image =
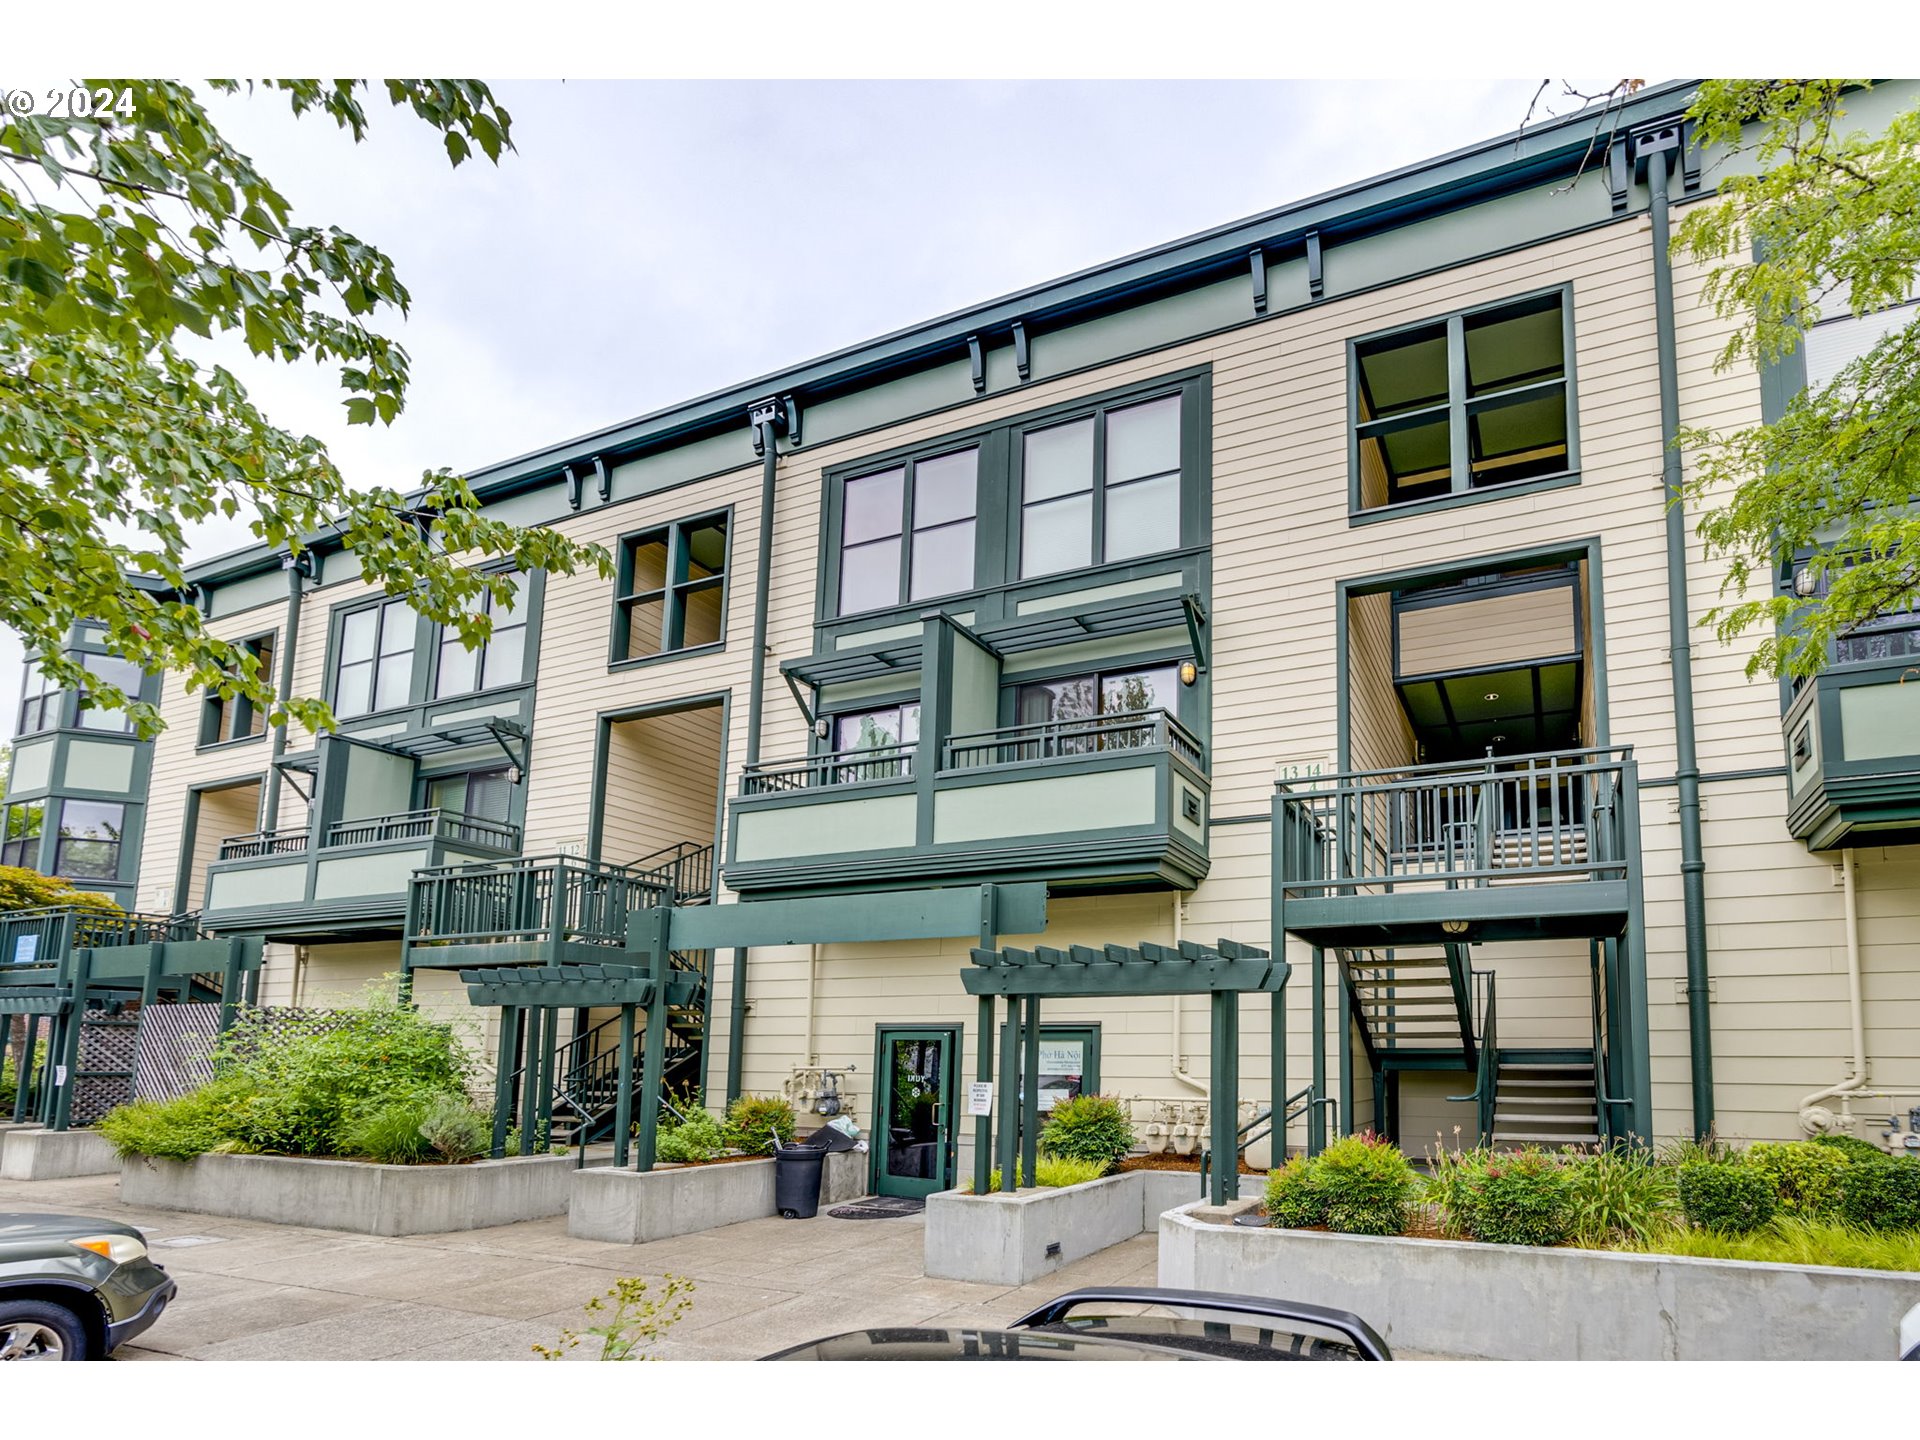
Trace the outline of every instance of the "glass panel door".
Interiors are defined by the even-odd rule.
[[[890,1029],[881,1031],[879,1048],[881,1063],[875,1143],[879,1154],[875,1184],[876,1194],[919,1198],[951,1186],[955,1036],[953,1031]]]

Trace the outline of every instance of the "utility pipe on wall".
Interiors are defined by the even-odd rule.
[[[1845,942],[1853,1055],[1851,1073],[1837,1084],[1804,1097],[1798,1106],[1800,1125],[1810,1134],[1820,1134],[1834,1128],[1834,1115],[1819,1103],[1836,1096],[1842,1099],[1842,1116],[1846,1133],[1851,1133],[1850,1099],[1864,1087],[1868,1075],[1864,1028],[1864,1006],[1853,849],[1848,848],[1841,851]]]
[[[307,562],[301,557],[289,554],[284,561],[289,587],[287,620],[284,629],[277,697],[278,704],[284,707],[291,694],[303,604],[303,581]],[[277,827],[282,776],[277,763],[286,751],[286,726],[284,722],[273,727],[270,759],[260,829],[270,831]]]
[[[1211,1090],[1207,1083],[1194,1077],[1182,1067],[1184,1031],[1183,996],[1177,993],[1171,997],[1170,1033],[1170,1072],[1175,1079],[1197,1091],[1208,1094]],[[1173,946],[1177,950],[1183,937],[1184,897],[1176,891],[1173,898]]]
[[[1669,165],[1678,158],[1681,135],[1677,124],[1670,130],[1638,142],[1648,159],[1662,454],[1669,621],[1669,655],[1672,678],[1691,1069],[1694,1135],[1705,1136],[1714,1126],[1709,976],[1705,915],[1699,767],[1696,746],[1686,559],[1687,528],[1681,458],[1677,445],[1679,416],[1673,285],[1670,260]]]

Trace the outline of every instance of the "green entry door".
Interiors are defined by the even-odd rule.
[[[956,1032],[945,1029],[882,1028],[879,1033],[879,1078],[873,1148],[877,1151],[875,1190],[876,1194],[918,1198],[952,1186],[952,1168]]]

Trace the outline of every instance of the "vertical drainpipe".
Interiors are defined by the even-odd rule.
[[[282,561],[288,580],[288,613],[284,629],[277,697],[278,704],[284,707],[291,693],[303,603],[303,581],[309,563],[303,556],[289,555]],[[282,778],[277,762],[286,751],[286,724],[273,726],[270,763],[266,779],[266,790],[260,828],[268,832],[277,826]]]
[[[1680,153],[1681,133],[1677,122],[1637,142],[1635,159],[1648,161],[1653,258],[1666,532],[1670,662],[1672,674],[1690,1041],[1693,1129],[1697,1138],[1714,1129],[1714,1106],[1700,797],[1696,746],[1686,563],[1686,514],[1682,500],[1682,462],[1676,443],[1679,428],[1677,364],[1672,273],[1670,264],[1669,169]]]
[[[749,767],[759,760],[761,738],[777,462],[777,437],[786,427],[785,407],[777,400],[769,398],[752,406],[749,419],[756,433],[755,443],[763,462],[755,584],[755,605],[750,657],[751,662],[745,762]],[[747,948],[734,948],[728,1036],[727,1099],[729,1104],[740,1095],[742,1086],[742,1048],[746,1007]]]

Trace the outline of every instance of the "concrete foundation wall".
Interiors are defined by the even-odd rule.
[[[57,1132],[23,1126],[0,1133],[0,1179],[35,1181],[114,1173],[121,1164],[107,1139],[92,1131],[82,1129]]]
[[[1431,1240],[1336,1235],[1309,1231],[1243,1228],[1201,1223],[1181,1209],[1159,1220],[1159,1283],[1163,1286],[1261,1295],[1346,1309],[1366,1320],[1395,1348],[1471,1358],[1634,1360],[1855,1360],[1896,1358],[1900,1318],[1920,1302],[1920,1275]]]
[[[775,1160],[758,1159],[718,1164],[662,1167],[646,1173],[606,1168],[581,1170],[572,1175],[567,1232],[575,1238],[635,1244],[775,1215]],[[860,1198],[867,1193],[868,1154],[846,1151],[828,1155],[822,1172],[821,1209]]]
[[[134,1156],[121,1163],[120,1195],[124,1203],[386,1236],[471,1230],[561,1214],[566,1210],[574,1159],[569,1156],[538,1156],[479,1161],[464,1165],[399,1166],[335,1160],[246,1155],[204,1155],[187,1162]]]

